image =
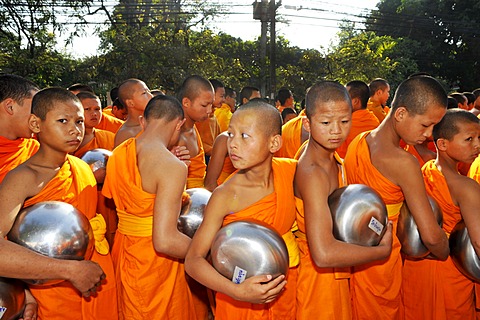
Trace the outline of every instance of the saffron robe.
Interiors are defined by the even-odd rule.
[[[392,251],[389,259],[374,262],[354,267],[351,279],[352,311],[354,319],[383,319],[387,320],[402,319],[403,315],[403,308],[401,296],[402,272],[402,260],[400,254],[401,245],[396,235],[399,211],[404,201],[404,196],[400,187],[394,184],[380,173],[372,164],[368,145],[365,138],[370,132],[366,132],[359,135],[353,140],[348,149],[344,162],[348,184],[365,184],[378,192],[387,206],[389,220],[393,222],[393,236]]]
[[[109,131],[93,128],[94,138],[86,144],[75,151],[73,155],[80,158],[88,151],[98,148],[102,148],[107,150],[112,151],[114,147],[114,140],[115,134]]]
[[[18,166],[24,162],[37,152],[39,148],[39,144],[37,140],[31,139],[27,139],[21,138],[14,140],[10,140],[4,137],[0,136],[0,183],[2,182],[7,173]]]
[[[274,184],[275,192],[265,197],[259,201],[240,211],[227,215],[224,219],[223,226],[235,221],[248,219],[252,219],[264,222],[271,226],[278,232],[283,235],[288,234],[292,235],[290,230],[295,220],[295,201],[293,191],[293,180],[296,168],[296,161],[289,159],[278,159],[274,158],[272,162],[272,167],[274,178]],[[222,293],[217,293],[216,298],[216,312],[215,316],[217,320],[230,319],[243,319],[247,320],[268,319],[272,320],[283,319],[295,319],[295,310],[296,278],[297,268],[291,266],[287,278],[287,284],[283,293],[273,302],[266,304],[255,304],[238,301]],[[287,244],[289,251],[289,255],[292,256],[291,247]]]
[[[232,173],[236,170],[232,163],[230,158],[228,154],[227,155],[225,158],[223,167],[219,177],[217,180],[217,184],[219,185],[223,183]]]
[[[449,256],[446,261],[430,260],[426,259],[418,261],[405,260],[404,273],[404,289],[405,313],[406,319],[459,320],[475,320],[475,283],[463,275],[455,266],[452,260]],[[435,161],[431,160],[424,165],[422,170],[427,193],[436,200],[443,213],[443,229],[449,235],[454,227],[462,218],[459,207],[454,204],[445,178],[435,165]]]
[[[302,120],[305,116],[305,112],[303,109],[299,116],[289,121],[282,126],[282,145],[280,149],[276,152],[275,156],[278,157],[290,158],[293,159],[296,153],[302,144]]]
[[[200,137],[199,131],[197,130],[196,125],[194,126],[196,133],[197,139],[197,143],[199,151],[198,154],[190,159],[191,162],[188,168],[187,183],[187,189],[194,188],[198,188],[196,187],[203,188],[204,186],[204,180],[206,172],[205,154],[202,141]]]
[[[473,162],[470,167],[470,169],[467,176],[475,180],[480,183],[480,157],[477,157]]]
[[[119,300],[120,319],[177,319],[181,320],[195,319],[192,297],[187,285],[183,263],[178,259],[167,256],[155,251],[152,240],[153,218],[155,195],[145,192],[142,187],[142,179],[138,170],[136,146],[136,138],[131,138],[119,145],[114,151],[107,164],[107,174],[103,190],[105,196],[114,199],[118,214],[119,222],[112,252],[115,269]]]
[[[230,122],[230,120],[233,114],[232,113],[229,105],[225,103],[223,103],[221,107],[216,109],[215,108],[214,114],[217,119],[220,128],[220,132],[223,132],[227,130]]]
[[[379,123],[378,118],[370,111],[366,109],[361,109],[352,113],[352,124],[351,129],[346,139],[342,145],[338,147],[336,151],[341,158],[345,158],[348,146],[355,137],[359,134],[363,132],[372,130],[378,127]]]
[[[67,159],[55,177],[50,180],[38,194],[25,201],[24,208],[40,202],[47,201],[61,201],[71,204],[87,217],[91,221],[95,236],[95,246],[103,245],[104,254],[101,254],[95,249],[91,260],[98,263],[106,275],[96,296],[86,299],[67,281],[52,286],[30,286],[30,290],[38,303],[38,318],[48,320],[81,319],[85,320],[118,319],[117,299],[114,270],[111,257],[108,251],[108,245],[100,232],[105,232],[104,225],[92,223],[96,216],[96,209],[97,195],[96,182],[89,166],[81,160],[68,154]]]
[[[123,124],[125,122],[113,116],[111,116],[107,114],[102,114],[102,118],[100,122],[97,126],[96,128],[99,129],[109,131],[115,134]]]
[[[414,156],[418,161],[420,165],[420,167],[424,167],[422,166],[426,163],[425,162],[421,156],[416,149],[415,146],[409,145],[408,144],[405,148],[405,150]]]
[[[297,320],[303,319],[307,320],[314,319],[348,320],[352,319],[350,290],[349,289],[350,268],[321,268],[317,267],[311,257],[307,240],[306,239],[306,233],[303,200],[299,198],[295,198],[296,204],[296,219],[299,230],[295,233],[300,251],[300,262],[298,270],[297,287]],[[341,160],[337,154],[334,154],[339,166],[339,187],[346,186],[346,179]]]
[[[195,127],[196,127],[200,136],[203,146],[205,154],[206,155],[210,156],[212,148],[213,148],[213,144],[216,138],[221,132],[219,124],[215,116],[213,114],[204,121],[195,123]]]
[[[371,111],[377,118],[378,119],[380,123],[384,120],[387,114],[387,112],[385,112],[385,107],[380,104],[379,104],[376,102],[374,102],[369,99],[368,103],[367,104],[367,110]]]

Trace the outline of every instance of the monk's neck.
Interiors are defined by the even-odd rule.
[[[63,165],[67,159],[67,153],[48,148],[45,147],[40,144],[40,147],[37,153],[33,155],[30,159],[30,164],[43,168],[51,169],[55,170],[63,166]]]
[[[459,161],[454,160],[451,158],[447,156],[438,155],[435,161],[435,164],[440,171],[441,171],[444,176],[454,175],[459,174],[458,167],[460,163]]]
[[[393,144],[395,146],[399,146],[400,144],[401,137],[400,137],[395,129],[394,124],[394,119],[390,118],[390,113],[380,124],[377,128],[373,130],[371,136],[374,137],[380,141]]]
[[[185,122],[182,126],[182,131],[188,131],[192,129],[193,129],[194,126],[196,122],[192,119],[188,117],[187,116]]]

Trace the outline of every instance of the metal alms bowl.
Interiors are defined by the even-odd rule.
[[[24,287],[23,283],[19,281],[14,279],[4,278],[0,278],[0,319],[5,320],[13,320],[17,319],[23,312],[25,305],[25,294]]]
[[[71,260],[79,260],[90,259],[93,253],[94,247],[94,238],[92,229],[88,220],[83,214],[70,204],[57,201],[40,202],[24,209],[18,214],[12,228],[7,236],[9,240],[38,253],[53,258]],[[37,285],[58,283],[61,280],[27,280],[28,283]]]
[[[401,244],[401,252],[405,254],[409,258],[418,259],[423,258],[429,254],[429,251],[422,242],[418,228],[405,201],[400,210],[399,218],[397,228],[397,236]],[[436,201],[432,197],[428,196],[428,199],[436,220],[440,227],[443,225],[443,217],[442,212]]]
[[[101,168],[105,168],[109,157],[112,155],[112,152],[108,150],[100,148],[96,148],[98,149],[93,149],[86,152],[81,158],[84,161],[90,166],[93,172]]]
[[[258,275],[270,275],[274,278],[282,274],[287,275],[289,264],[289,259],[287,247],[282,237],[273,228],[266,224],[256,221],[236,221],[225,226],[218,231],[213,241],[211,248],[211,253],[212,263],[215,269],[222,275],[236,283],[240,283],[247,278]]]
[[[336,239],[349,243],[365,246],[374,246],[379,244],[386,230],[386,226],[388,221],[388,215],[385,203],[377,192],[368,186],[361,184],[352,184],[335,190],[330,196],[328,200],[333,222],[333,233]]]
[[[480,260],[473,247],[464,221],[459,221],[452,231],[449,239],[450,255],[455,265],[459,270],[463,274],[468,278],[476,282],[480,282]]]
[[[196,231],[199,227],[203,220],[205,208],[211,196],[211,192],[205,189],[201,188],[193,188],[185,190],[189,196],[189,200],[182,208],[177,223],[177,229],[192,239]]]

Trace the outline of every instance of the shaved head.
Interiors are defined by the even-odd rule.
[[[400,107],[404,107],[411,115],[421,115],[425,113],[429,107],[435,106],[447,108],[448,101],[446,92],[440,83],[432,77],[428,76],[414,76],[402,82],[397,89],[392,104],[392,112],[394,112]]]
[[[126,100],[127,100],[131,98],[133,93],[133,89],[137,84],[142,83],[144,82],[140,80],[131,78],[133,79],[131,79],[125,80],[118,88],[118,99],[119,97],[121,103],[126,106]]]
[[[214,89],[210,81],[200,76],[196,75],[192,75],[185,79],[177,93],[177,97],[180,102],[182,102],[183,98],[187,98],[192,101],[203,91],[209,91],[214,92]]]
[[[183,109],[180,102],[176,98],[171,96],[160,95],[152,98],[148,103],[145,109],[144,114],[145,119],[147,122],[152,119],[165,119],[166,123],[172,121],[176,119],[184,119],[184,114]]]
[[[267,136],[281,135],[283,121],[280,112],[274,107],[267,103],[261,98],[254,98],[247,103],[243,105],[232,115],[232,120],[234,116],[243,112],[254,112],[257,120],[257,123],[262,129]]]
[[[328,102],[343,101],[347,101],[352,109],[351,99],[349,94],[345,87],[339,83],[334,81],[323,81],[315,84],[308,89],[305,100],[306,108],[306,114],[308,119],[311,119],[315,113],[318,106]]]
[[[43,89],[34,95],[32,102],[32,108],[31,113],[33,114],[42,120],[45,120],[47,113],[55,108],[57,102],[65,103],[71,101],[75,101],[81,108],[82,106],[81,102],[77,96],[67,89],[61,88],[52,87],[52,88]]]
[[[468,111],[458,108],[454,108],[448,110],[440,122],[435,125],[433,129],[433,138],[435,142],[439,139],[445,139],[451,141],[455,135],[459,133],[458,125],[462,123],[468,124],[469,123],[473,123],[480,124],[480,119],[472,113]]]

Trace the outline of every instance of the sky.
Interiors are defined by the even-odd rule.
[[[277,20],[283,21],[276,23],[277,35],[283,35],[292,45],[305,49],[316,49],[327,48],[332,44],[336,43],[336,35],[339,30],[338,25],[344,19],[356,22],[356,27],[361,28],[361,17],[366,15],[370,10],[375,8],[379,0],[326,0],[322,1],[310,0],[283,0],[277,11]],[[253,40],[260,36],[261,28],[261,22],[253,19],[253,0],[210,0],[214,3],[221,3],[227,7],[229,13],[218,17],[213,21],[209,22],[207,26],[216,32],[222,32],[247,40]],[[87,31],[87,35],[75,38],[72,44],[63,48],[60,40],[60,47],[77,57],[95,55],[100,42],[98,37]]]

